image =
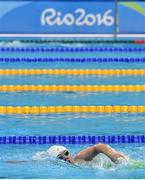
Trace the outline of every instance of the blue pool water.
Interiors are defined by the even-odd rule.
[[[47,145],[0,145],[0,178],[73,178],[115,178],[145,178],[145,144],[118,144],[110,146],[124,153],[129,159],[127,164],[117,165],[111,163],[103,157],[98,157],[103,164],[91,164],[87,166],[74,167],[63,162],[51,160],[46,156],[38,156],[46,151],[49,146]],[[137,113],[131,114],[125,113],[121,114],[81,113],[68,113],[66,114],[54,114],[32,115],[0,115],[0,136],[11,135],[115,135],[132,134],[137,135],[145,133],[145,113],[135,114]],[[4,93],[0,92],[0,105],[5,106],[11,105],[12,106],[26,106],[73,105],[145,105],[145,92],[139,93],[107,93],[103,92],[101,93],[55,92],[52,93],[48,92],[30,92]],[[145,80],[144,76],[57,76],[38,75],[36,76],[0,76],[0,85],[35,84],[40,84],[44,85],[53,84],[65,84],[69,85],[74,84],[106,85],[113,84],[111,85],[145,84]],[[25,69],[38,68],[53,69],[57,68],[72,69],[74,68],[79,69],[128,69],[145,68],[145,63],[81,63],[68,63],[64,62],[42,63],[8,63],[4,62],[0,64],[0,69]],[[145,57],[145,52],[120,52],[99,52],[55,53],[18,53],[2,52],[0,57],[84,57]],[[41,46],[54,47],[63,46],[74,47],[79,46],[118,47],[145,47],[142,45],[93,45],[75,44],[71,45],[55,44],[40,45],[24,44],[19,42],[11,43],[3,43],[0,44],[1,47],[30,47]],[[79,151],[88,146],[89,145],[66,145],[70,152],[74,155]],[[28,161],[24,163],[7,163],[7,161],[14,161],[12,160],[25,161]],[[104,164],[108,162],[108,166]]]

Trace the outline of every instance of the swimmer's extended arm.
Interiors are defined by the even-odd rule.
[[[120,153],[116,151],[115,151],[111,148],[104,144],[100,143],[98,144],[97,144],[93,146],[87,148],[79,152],[75,158],[76,160],[80,159],[79,160],[91,161],[94,157],[100,153],[102,153],[109,157],[114,163],[118,158],[123,157],[124,159],[124,156]]]

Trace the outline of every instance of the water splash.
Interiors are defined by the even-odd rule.
[[[46,161],[53,166],[59,166],[60,168],[63,167],[67,168],[69,166],[75,167],[77,166],[73,166],[73,165],[66,162],[62,160],[57,159],[49,156],[47,152],[48,151],[38,151],[32,158],[33,160],[38,162],[39,161]]]

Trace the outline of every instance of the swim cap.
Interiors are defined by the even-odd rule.
[[[56,157],[61,153],[66,150],[67,150],[64,146],[60,146],[54,145],[55,146],[51,146],[47,151],[48,155],[52,157]]]

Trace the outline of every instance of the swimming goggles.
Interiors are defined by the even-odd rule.
[[[68,156],[69,155],[69,151],[67,150],[66,149],[63,153],[58,155],[57,158],[62,159],[65,157],[63,156]]]

